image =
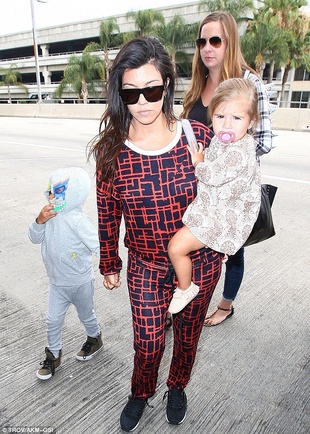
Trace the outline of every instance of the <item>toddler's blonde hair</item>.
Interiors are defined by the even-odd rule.
[[[224,102],[229,102],[233,100],[244,99],[249,102],[249,106],[248,113],[251,120],[256,125],[259,119],[258,102],[258,96],[255,85],[252,81],[248,79],[238,78],[231,78],[220,83],[216,89],[213,97],[208,107],[209,113],[211,120],[217,107]]]

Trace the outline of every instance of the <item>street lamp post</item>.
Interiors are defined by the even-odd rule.
[[[34,0],[30,0],[31,7],[32,25],[32,29],[34,48],[35,63],[36,69],[36,76],[38,95],[38,102],[40,103],[42,102],[41,83],[39,65],[38,48],[37,43],[36,28],[35,21],[34,4]],[[46,0],[35,0],[42,3],[46,3],[48,1]]]

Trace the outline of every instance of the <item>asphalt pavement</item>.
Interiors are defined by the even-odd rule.
[[[131,315],[123,267],[121,288],[110,292],[104,289],[98,269],[98,260],[94,258],[96,274],[95,308],[102,328],[105,349],[95,358],[87,363],[78,362],[74,356],[86,338],[74,308],[69,308],[63,332],[63,361],[52,380],[40,381],[34,375],[44,357],[46,343],[45,320],[48,296],[48,281],[39,248],[28,240],[28,226],[45,203],[44,193],[50,173],[58,167],[72,165],[84,167],[92,178],[92,190],[84,209],[96,223],[94,164],[86,161],[86,145],[98,131],[100,121],[0,117],[0,157],[1,191],[0,237],[1,309],[0,432],[51,432],[59,434],[120,434],[119,416],[129,394],[133,359]],[[310,132],[276,131],[275,148],[261,159],[263,182],[279,186],[272,210],[277,234],[269,240],[246,248],[244,281],[234,305],[235,315],[220,326],[203,329],[191,381],[186,390],[188,398],[188,415],[182,426],[170,426],[165,419],[165,406],[162,402],[172,349],[173,331],[167,331],[165,352],[159,374],[157,394],[150,400],[135,434],[305,434],[310,432],[309,400],[309,320],[310,302],[309,291],[310,233],[309,214],[310,192]],[[223,287],[222,276],[209,307],[214,308],[220,297]],[[122,245],[121,254],[126,266],[126,250]]]

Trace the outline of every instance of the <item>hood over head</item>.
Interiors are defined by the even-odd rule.
[[[55,196],[51,203],[53,203],[54,207],[57,212],[68,212],[75,208],[82,208],[90,191],[91,182],[88,174],[85,169],[78,167],[69,167],[67,168],[60,168],[54,171],[51,176],[46,194],[50,192]]]

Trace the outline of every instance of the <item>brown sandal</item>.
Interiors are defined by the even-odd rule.
[[[218,306],[214,311],[212,311],[210,315],[207,315],[204,324],[204,326],[209,327],[215,326],[221,324],[226,320],[231,317],[234,313],[234,309],[233,305],[230,309],[225,309]],[[210,324],[206,322],[209,319],[219,310],[227,312],[230,312],[222,321],[216,324]]]

